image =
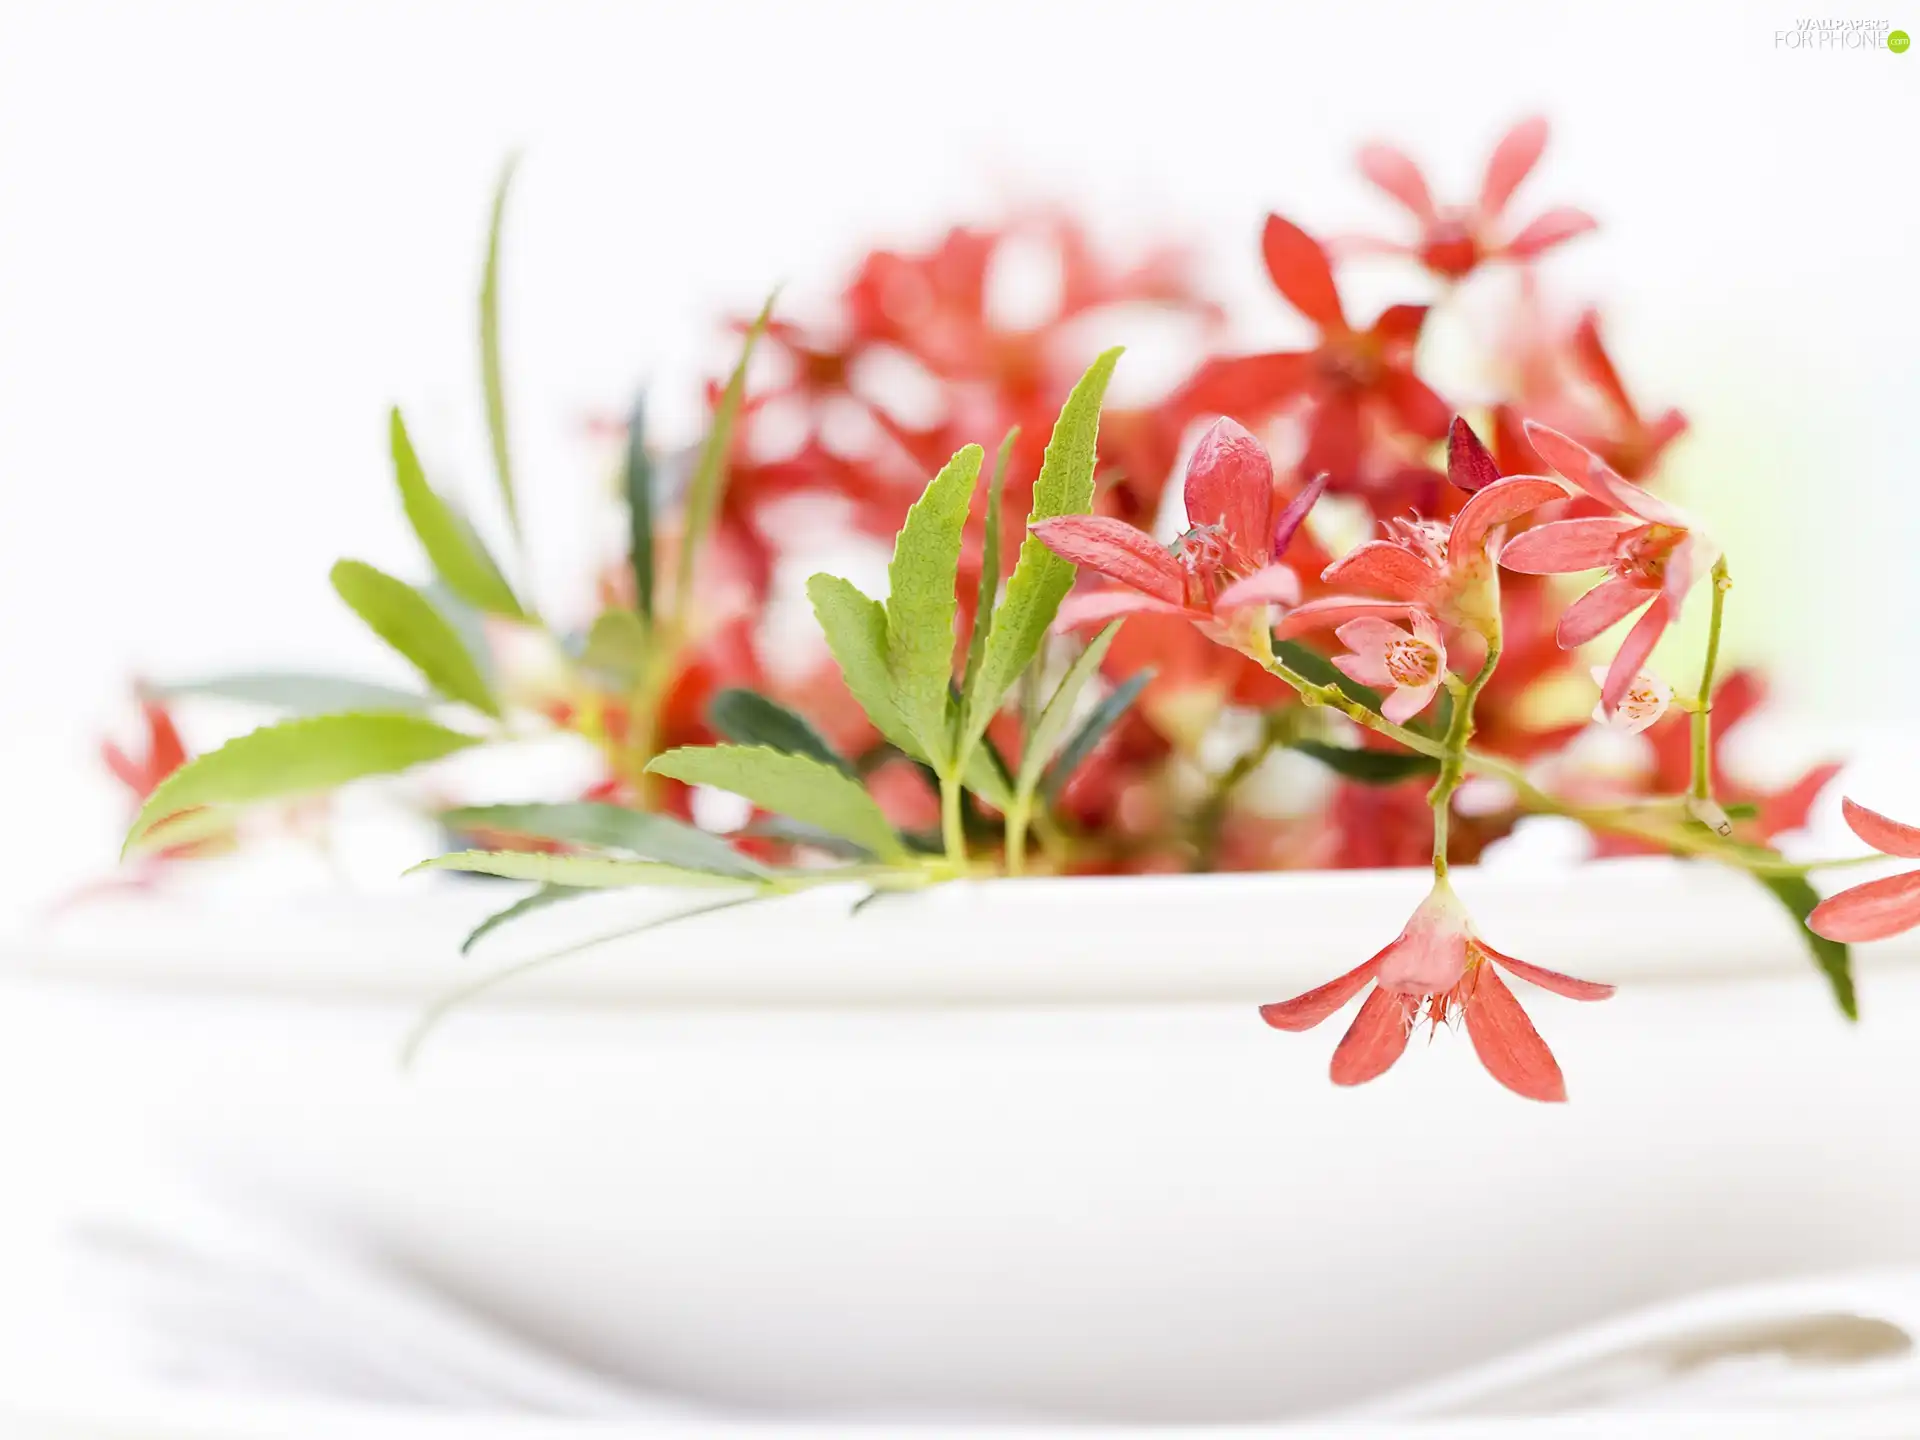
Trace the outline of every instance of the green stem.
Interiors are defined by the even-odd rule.
[[[1496,618],[1485,637],[1487,644],[1486,656],[1480,670],[1458,695],[1443,744],[1444,750],[1440,772],[1429,793],[1429,803],[1433,811],[1434,843],[1432,863],[1436,877],[1444,879],[1449,871],[1447,858],[1451,799],[1464,776],[1467,759],[1467,747],[1473,733],[1473,712],[1479,696],[1494,672],[1502,651],[1502,638],[1499,622]]]
[[[942,776],[940,782],[942,809],[942,830],[945,854],[950,865],[957,873],[964,871],[966,864],[966,847],[961,804],[962,796],[962,785],[957,777]]]
[[[1028,833],[1032,817],[1032,794],[1017,790],[1005,814],[1005,862],[1007,874],[1011,877],[1020,877],[1024,872]]]
[[[1706,801],[1712,798],[1711,731],[1711,698],[1721,639],[1725,595],[1731,584],[1724,555],[1715,562],[1711,574],[1712,591],[1710,620],[1704,664],[1697,700],[1691,719],[1692,759],[1690,793],[1695,800]]]

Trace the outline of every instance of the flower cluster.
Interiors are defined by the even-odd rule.
[[[586,743],[604,771],[585,793],[516,806],[439,807],[450,834],[479,846],[435,863],[544,883],[505,919],[591,886],[700,875],[778,892],[852,876],[881,889],[982,872],[1073,874],[1431,865],[1434,888],[1397,939],[1342,978],[1262,1012],[1277,1029],[1305,1030],[1373,984],[1332,1065],[1340,1084],[1374,1079],[1398,1058],[1417,1023],[1461,1020],[1489,1073],[1522,1096],[1564,1099],[1561,1071],[1498,971],[1575,1000],[1611,991],[1496,952],[1476,934],[1449,876],[1534,813],[1569,815],[1592,831],[1596,852],[1699,855],[1756,873],[1820,935],[1844,943],[1920,922],[1913,877],[1878,882],[1821,904],[1771,840],[1801,825],[1831,766],[1767,793],[1726,770],[1719,739],[1760,697],[1751,672],[1715,675],[1728,564],[1696,521],[1657,494],[1659,461],[1686,424],[1677,411],[1644,413],[1621,380],[1591,308],[1559,317],[1540,273],[1542,258],[1595,226],[1570,207],[1510,223],[1513,198],[1546,149],[1546,122],[1529,118],[1500,140],[1472,205],[1440,206],[1414,162],[1385,144],[1363,148],[1358,169],[1412,216],[1413,239],[1324,241],[1278,213],[1260,227],[1260,255],[1275,290],[1314,330],[1306,349],[1216,354],[1221,314],[1171,250],[1119,264],[1059,214],[952,230],[928,249],[868,254],[822,316],[762,313],[729,380],[710,386],[711,429],[696,453],[661,452],[636,407],[615,432],[629,524],[621,559],[601,577],[601,612],[555,630],[512,588],[473,524],[427,481],[396,414],[393,451],[402,504],[439,582],[430,592],[348,560],[333,575],[340,596],[419,671],[427,691],[369,699],[364,683],[340,682],[340,703],[313,703],[314,683],[199,686],[311,714],[230,742],[217,766],[193,764],[157,705],[149,759],[112,758],[144,803],[134,840],[151,846],[187,813],[274,796],[273,774],[384,774],[533,726]],[[890,596],[877,601],[832,574],[806,583],[825,646],[775,654],[770,619],[823,527],[893,547]],[[1103,405],[1117,351],[1094,357],[1092,335],[1148,306],[1176,318],[1191,341],[1177,381],[1149,402]],[[1505,377],[1493,393],[1458,394],[1428,367],[1420,342],[1433,313],[1472,290],[1505,313],[1483,372]],[[1698,693],[1683,695],[1651,668],[1653,649],[1703,588],[1712,633]],[[1419,295],[1364,318],[1342,293],[1344,270],[1415,263]],[[1037,251],[1051,258],[1052,305],[1012,319],[994,297],[999,267]],[[1587,768],[1577,741],[1593,722],[1638,740],[1638,770]],[[692,822],[699,786],[743,796],[751,815],[724,843]],[[497,352],[487,349],[488,413],[509,529],[516,526]],[[1854,828],[1886,853],[1920,857],[1915,832],[1853,806]],[[486,287],[482,344],[500,334]],[[461,706],[464,730],[428,717]],[[1588,652],[1631,619],[1610,654]]]

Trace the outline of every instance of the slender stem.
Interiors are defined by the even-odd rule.
[[[1443,742],[1445,751],[1439,775],[1429,793],[1429,803],[1432,808],[1434,833],[1433,868],[1437,878],[1446,878],[1448,867],[1447,859],[1451,798],[1464,777],[1468,744],[1474,731],[1473,716],[1475,704],[1497,666],[1502,650],[1502,636],[1497,618],[1486,635],[1487,647],[1484,662],[1475,677],[1458,693],[1448,730]]]
[[[966,864],[966,847],[961,805],[962,786],[957,776],[941,776],[940,785],[942,805],[942,831],[946,858],[955,871],[963,871]]]
[[[1005,864],[1009,877],[1020,877],[1024,872],[1029,827],[1032,817],[1032,794],[1017,789],[1005,814]]]
[[[1726,559],[1723,555],[1714,565],[1711,574],[1712,591],[1710,620],[1704,664],[1697,701],[1691,717],[1692,758],[1690,793],[1695,800],[1706,801],[1712,797],[1711,732],[1711,699],[1720,646],[1725,597],[1731,585]]]

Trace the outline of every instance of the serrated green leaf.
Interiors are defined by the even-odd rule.
[[[248,703],[300,714],[315,714],[354,710],[423,710],[434,702],[427,695],[355,679],[300,672],[263,672],[211,676],[159,685],[160,694],[170,697],[207,697]]]
[[[625,688],[633,689],[645,667],[649,646],[647,626],[636,612],[620,608],[605,611],[597,617],[587,636],[581,655],[581,665],[598,672]]]
[[[1814,961],[1828,981],[1839,1009],[1850,1020],[1858,1020],[1857,1000],[1851,970],[1850,946],[1820,936],[1807,927],[1805,922],[1822,898],[1804,875],[1754,875],[1755,879],[1777,898],[1793,916]]]
[[[1121,625],[1117,620],[1105,627],[1082,651],[1068,670],[1038,719],[1026,743],[1016,787],[1021,794],[1033,794],[1045,769],[1065,735],[1080,694],[1096,673]]]
[[[967,445],[957,452],[912,506],[895,542],[887,603],[888,663],[895,705],[930,762],[941,772],[951,769],[954,739],[950,721],[955,639],[957,569],[963,532],[984,454],[979,445]]]
[[[480,738],[451,730],[421,716],[397,712],[368,712],[301,718],[258,729],[188,762],[162,782],[147,799],[130,830],[124,849],[131,851],[163,818],[201,806],[228,806],[288,798],[323,791],[359,778],[396,773],[478,744]]]
[[[691,784],[712,786],[745,797],[759,808],[789,817],[857,843],[885,861],[905,859],[904,846],[883,813],[861,785],[838,769],[805,756],[785,754],[767,747],[727,745],[708,747],[683,747],[656,757],[647,767],[650,772]]]
[[[1109,731],[1133,704],[1156,675],[1150,667],[1137,673],[1103,698],[1089,714],[1045,771],[1039,786],[1039,794],[1050,802],[1056,797]]]
[[[887,662],[887,620],[885,607],[842,578],[822,573],[808,579],[807,592],[816,617],[847,688],[872,723],[889,742],[913,758],[925,758],[894,702],[892,682]]]
[[[503,166],[496,185],[490,217],[486,257],[479,301],[479,323],[484,401],[491,450],[499,490],[511,530],[517,538],[521,532],[510,449],[501,354],[499,315],[499,273],[502,230],[510,188],[518,163],[518,156],[510,156]]]
[[[976,743],[1019,676],[1032,663],[1075,577],[1075,565],[1057,556],[1029,532],[1022,544],[1003,598],[992,619],[978,680],[967,700],[961,749]],[[1100,407],[1120,351],[1119,347],[1103,353],[1076,384],[1056,421],[1035,487],[1028,524],[1064,515],[1088,513],[1092,504]]]
[[[582,801],[578,802],[511,804],[456,808],[440,813],[441,822],[456,831],[483,831],[606,849],[622,849],[644,859],[741,878],[767,878],[771,871],[735,850],[724,838],[672,818],[617,805]]]
[[[1005,480],[1012,452],[1021,430],[1016,425],[1009,430],[999,446],[990,482],[984,524],[982,565],[976,596],[974,618],[963,675],[963,699],[976,682],[992,623],[992,613],[997,600],[1000,580],[1001,514]]]
[[[450,591],[481,610],[518,619],[526,616],[500,570],[466,517],[430,487],[399,411],[396,407],[390,414],[390,440],[397,484],[405,513],[435,571]]]
[[[488,935],[508,924],[527,915],[570,899],[575,899],[592,892],[576,887],[553,885],[543,885],[510,905],[487,917],[469,933],[460,946],[460,953],[464,955],[469,953]]]
[[[1388,751],[1338,746],[1312,740],[1297,740],[1290,747],[1318,761],[1345,778],[1369,785],[1390,785],[1416,777],[1438,773],[1439,762],[1431,757],[1404,751]]]
[[[557,855],[514,851],[462,851],[433,857],[413,867],[409,873],[425,870],[457,871],[580,889],[597,889],[651,886],[682,888],[734,887],[767,883],[734,875],[722,875],[654,861],[600,856]]]
[[[636,609],[640,615],[650,621],[654,614],[655,567],[653,510],[654,500],[654,467],[646,443],[644,396],[637,397],[629,413],[623,480],[623,486],[629,508],[629,563],[635,589]]]
[[[708,718],[714,729],[733,744],[765,746],[789,754],[803,755],[833,766],[852,777],[854,769],[802,716],[766,696],[746,688],[732,687],[716,692],[708,707]]]
[[[411,664],[436,692],[497,718],[501,710],[482,673],[453,627],[420,591],[370,565],[354,560],[342,560],[333,567],[330,578],[338,595],[382,639]]]
[[[722,392],[683,499],[681,532],[673,619],[683,624],[688,617],[699,559],[722,502],[728,481],[733,432],[744,397],[747,373],[751,357],[770,320],[775,298],[770,295],[758,316],[748,330],[739,359]]]

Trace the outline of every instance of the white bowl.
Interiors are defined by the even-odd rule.
[[[1920,1259],[1920,1160],[1910,1115],[1920,1084],[1920,972],[1910,943],[1865,953],[1860,1024],[1839,1018],[1789,919],[1751,880],[1651,859],[1544,872],[1456,871],[1483,934],[1510,954],[1624,987],[1609,1003],[1585,1006],[1516,986],[1568,1075],[1572,1104],[1549,1108],[1515,1099],[1482,1072],[1463,1034],[1417,1044],[1383,1081],[1344,1092],[1324,1074],[1344,1016],[1303,1037],[1268,1030],[1253,1009],[1347,970],[1393,935],[1428,883],[1421,871],[985,883],[878,901],[849,919],[850,894],[822,893],[716,915],[599,948],[507,986],[450,1019],[409,1073],[396,1063],[403,1034],[430,999],[496,965],[662,904],[656,895],[596,896],[463,961],[456,939],[509,892],[480,883],[306,904],[129,898],[13,943],[1,1039],[26,1103],[61,1120],[18,1130],[22,1173],[111,1175],[153,1160],[290,1200],[532,1338],[664,1392],[752,1407],[1198,1421],[1267,1419],[1364,1398],[1622,1309],[1714,1284]]]

